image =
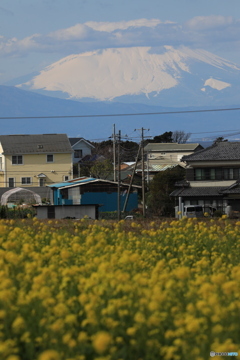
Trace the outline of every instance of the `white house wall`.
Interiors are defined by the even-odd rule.
[[[190,182],[190,186],[193,187],[217,187],[221,186],[222,187],[226,187],[226,188],[232,185],[237,181],[235,180],[225,180],[227,181],[221,180],[217,181],[209,180],[202,181],[196,180],[198,181],[194,181]]]
[[[173,163],[180,162],[182,157],[193,153],[193,151],[179,152],[156,152],[154,151],[150,152],[149,150],[148,155],[148,159],[152,161],[153,164],[155,160],[157,162],[159,162],[160,161]]]
[[[87,155],[91,155],[91,153],[92,147],[88,145],[85,141],[80,141],[80,142],[72,146],[72,149],[75,150],[82,150],[82,157],[86,156]],[[78,162],[81,158],[75,158],[74,156],[74,152],[73,154],[73,161],[74,163]]]

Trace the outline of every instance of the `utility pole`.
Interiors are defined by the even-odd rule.
[[[122,220],[121,219],[121,202],[120,191],[121,175],[121,171],[120,154],[120,146],[121,136],[121,132],[119,129],[118,138],[118,202],[117,200],[118,206],[118,221]]]
[[[116,137],[115,128],[115,124],[113,124],[113,137],[112,135],[113,139],[113,159],[114,175],[114,182],[116,182]]]
[[[130,192],[132,185],[134,177],[134,176],[136,169],[139,156],[141,148],[141,144],[140,142],[137,155],[133,171],[131,178],[131,179],[128,190],[125,201],[123,209],[123,212],[125,212],[127,205],[129,197]]]
[[[149,129],[144,129],[143,127],[140,129],[135,129],[137,130],[141,130],[141,143],[142,165],[142,195],[143,213],[143,217],[146,217],[146,212],[145,195],[145,167],[144,150],[144,131],[147,130],[149,131]]]

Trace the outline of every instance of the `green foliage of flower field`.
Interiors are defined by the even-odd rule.
[[[92,221],[86,220],[76,221],[0,220],[0,360],[203,360],[210,359],[210,351],[221,352],[235,351],[240,353],[240,223],[221,218],[217,220],[183,219],[179,221],[135,222]],[[224,359],[217,356],[213,359]]]

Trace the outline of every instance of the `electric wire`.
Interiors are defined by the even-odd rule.
[[[111,114],[100,114],[70,115],[38,116],[24,116],[0,117],[0,120],[4,120],[22,119],[20,120],[27,119],[49,119],[70,118],[83,118],[104,117],[115,117],[134,116],[155,115],[161,115],[178,114],[197,113],[214,112],[231,111],[235,111],[240,110],[240,106],[236,108],[231,108],[213,109],[183,110],[174,111],[152,112],[147,112],[133,113]]]

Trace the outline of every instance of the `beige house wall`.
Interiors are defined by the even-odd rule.
[[[180,162],[182,157],[193,153],[193,151],[177,152],[167,152],[169,151],[163,152],[154,151],[150,152],[150,150],[147,154],[148,160],[151,160],[154,164],[154,161],[159,162],[174,162],[172,163]]]
[[[67,176],[72,179],[72,153],[56,154],[48,154],[53,156],[53,162],[47,162],[47,154],[41,154],[28,154],[22,155],[23,159],[23,164],[12,164],[12,155],[2,155],[2,170],[0,170],[0,187],[9,187],[9,178],[14,178],[14,187],[19,187],[40,186],[40,179],[37,175],[41,174],[47,175],[43,179],[43,186],[48,185],[55,183],[64,181],[64,177]],[[31,178],[31,183],[22,184],[22,178]],[[0,154],[2,151],[0,148]]]

